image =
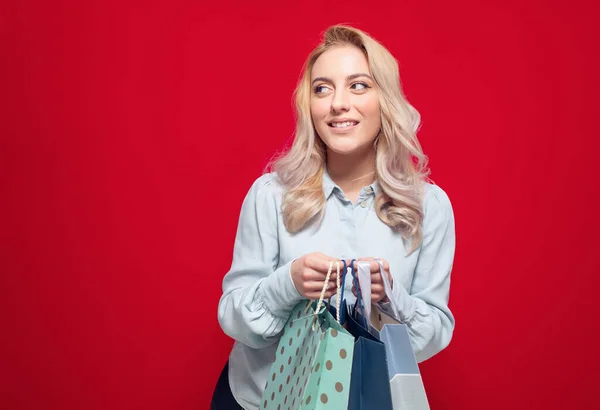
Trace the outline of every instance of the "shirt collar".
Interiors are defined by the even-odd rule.
[[[325,167],[323,174],[323,191],[326,201],[334,191],[338,193],[342,196],[342,190],[331,178],[328,173]],[[376,179],[376,181],[364,188],[370,188],[376,197],[381,192],[381,188],[379,183]]]
[[[325,167],[323,174],[323,190],[325,197],[326,201],[327,200],[336,188],[341,192],[341,189],[335,183],[331,178],[328,173],[326,168]]]

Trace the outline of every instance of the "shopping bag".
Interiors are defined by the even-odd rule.
[[[396,312],[395,303],[392,297],[392,291],[388,278],[385,274],[382,262],[377,260],[380,267],[380,273],[382,277],[385,291],[392,309],[384,309],[379,304],[370,304],[370,296],[366,297],[370,309],[364,309],[364,317],[359,310],[354,310],[354,315],[358,321],[364,320],[367,324],[370,333],[383,343],[385,347],[393,408],[397,410],[429,410],[429,405],[417,362],[411,344],[407,326],[392,316],[392,312]],[[370,262],[358,262],[358,277],[361,289],[370,288]]]
[[[340,308],[342,321],[347,329],[355,338],[349,401],[348,410],[392,410],[392,404],[388,372],[386,362],[385,345],[368,332],[365,326],[356,321],[352,315],[347,313],[347,308],[342,287]],[[344,261],[345,271],[350,273],[358,291],[357,298],[357,304],[362,306],[360,291],[356,285],[356,277],[352,263],[347,268]],[[337,311],[330,307],[333,313]]]
[[[278,410],[282,409],[301,410],[325,409],[336,410],[348,408],[348,403],[350,388],[350,377],[354,347],[354,338],[335,319],[329,312],[322,297],[317,301],[301,301],[294,309],[285,327],[278,346],[275,360],[271,367],[268,379],[261,400],[260,409]],[[328,284],[333,264],[331,265],[325,283]],[[341,277],[338,273],[338,297],[340,292],[339,281]]]

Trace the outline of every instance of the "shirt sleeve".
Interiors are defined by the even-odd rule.
[[[431,185],[427,200],[423,225],[423,240],[415,269],[410,291],[406,290],[403,286],[393,286],[392,292],[397,310],[393,314],[408,326],[412,347],[418,362],[421,362],[433,356],[448,346],[452,337],[455,321],[453,316],[448,306],[450,282],[450,276],[453,264],[456,242],[454,216],[451,203],[446,193],[439,186]],[[391,304],[387,303],[382,308],[389,310]]]
[[[250,189],[243,202],[240,214],[234,248],[232,264],[230,269],[223,279],[223,291],[218,308],[218,319],[221,327],[227,335],[252,348],[258,349],[277,342],[293,308],[302,298],[294,286],[290,273],[291,262],[278,267],[279,259],[278,231],[279,215],[276,197],[279,190],[274,174],[265,174],[256,180]]]

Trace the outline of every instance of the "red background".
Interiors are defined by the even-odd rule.
[[[432,409],[568,409],[596,407],[599,364],[597,331],[599,273],[597,232],[600,227],[596,198],[598,142],[598,12],[592,1],[505,1],[492,6],[479,1],[418,1],[370,2],[306,1],[262,3],[239,1],[74,1],[38,2],[21,0],[4,3],[0,15],[1,126],[0,171],[1,184],[0,309],[0,409],[43,409],[207,409],[213,385],[233,343],[221,331],[215,318],[222,277],[229,268],[241,200],[272,154],[287,142],[293,130],[291,95],[305,58],[326,26],[343,21],[372,33],[399,59],[406,95],[424,117],[420,138],[430,161],[433,179],[446,190],[453,202],[457,226],[457,247],[450,303],[458,321],[451,347],[421,366]]]

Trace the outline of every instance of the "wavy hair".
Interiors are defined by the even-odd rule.
[[[326,164],[326,147],[314,129],[310,111],[311,89],[311,70],[318,57],[331,48],[338,46],[351,45],[360,49],[367,59],[371,74],[378,88],[382,128],[375,141],[376,157],[376,177],[382,192],[377,196],[375,204],[378,217],[394,230],[401,233],[405,240],[411,240],[410,254],[419,247],[423,239],[422,224],[424,214],[422,204],[424,182],[429,174],[426,157],[416,136],[420,123],[420,114],[406,99],[401,87],[397,61],[387,49],[363,31],[344,25],[334,25],[325,31],[322,42],[310,53],[303,67],[302,75],[294,93],[297,120],[294,140],[289,150],[273,160],[269,168],[275,172],[286,190],[283,199],[282,210],[285,227],[291,234],[300,231],[312,220],[320,221],[324,213],[325,199],[322,187],[323,175]]]

